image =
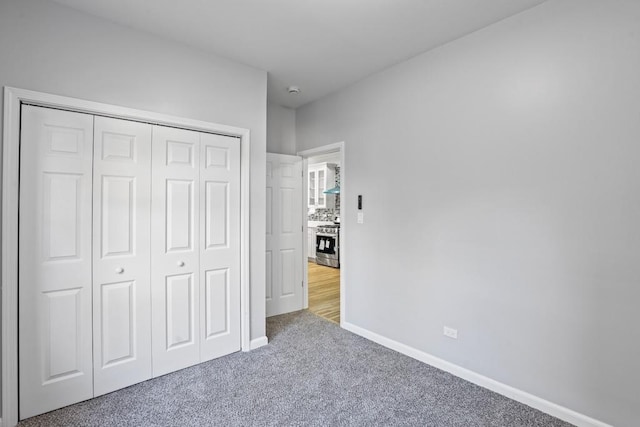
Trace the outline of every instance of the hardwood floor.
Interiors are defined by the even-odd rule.
[[[340,269],[318,265],[313,262],[308,262],[309,309],[312,312],[322,317],[340,324]]]

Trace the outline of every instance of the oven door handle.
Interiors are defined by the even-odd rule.
[[[338,236],[338,234],[324,233],[317,233],[316,236],[323,237],[328,237],[337,238]]]

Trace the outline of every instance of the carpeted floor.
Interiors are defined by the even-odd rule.
[[[23,421],[18,426],[197,426],[204,425],[227,426],[536,426],[570,426],[564,422],[366,340],[306,311],[268,318],[267,328],[270,345],[248,353],[238,353],[141,383],[116,392]]]

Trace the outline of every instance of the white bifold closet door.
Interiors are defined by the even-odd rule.
[[[198,363],[200,342],[199,327],[199,250],[196,240],[200,232],[197,212],[200,208],[199,191],[199,133],[166,127],[154,127],[152,220],[152,315],[154,320],[153,339],[153,375],[160,375]]]
[[[207,361],[237,351],[241,350],[240,311],[240,146],[237,138],[213,134],[200,133],[200,150],[201,165],[200,172],[200,200],[203,205],[200,211],[200,279],[201,283],[200,296],[200,320],[201,334],[200,361]]]
[[[151,157],[151,142],[152,126],[148,124],[96,116],[94,127],[93,209],[93,318],[94,395],[97,396],[152,378],[151,359],[150,249]]]
[[[24,106],[21,154],[19,330],[20,374],[20,418],[25,418],[112,391],[151,378],[150,255],[150,207],[151,125],[38,107]]]
[[[240,182],[239,145],[236,138],[158,126],[153,129],[152,266],[152,316],[154,320],[153,337],[153,375],[157,376],[232,352],[240,350],[240,270],[240,230],[239,226],[240,210]]]
[[[19,412],[22,419],[93,397],[92,357],[92,192],[93,116],[56,110],[24,106],[22,112],[20,188],[19,258]]]
[[[39,107],[23,106],[21,129],[19,257],[19,418],[23,419],[116,390],[147,379],[240,350],[240,145],[237,138]]]

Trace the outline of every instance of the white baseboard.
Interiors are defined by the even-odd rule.
[[[253,350],[263,346],[266,346],[268,343],[268,338],[265,336],[264,336],[251,340],[250,345],[250,350]]]
[[[610,425],[538,397],[526,392],[504,384],[482,375],[396,341],[347,322],[342,322],[341,327],[347,330],[393,350],[452,374],[458,377],[541,411],[579,427],[612,427]]]

